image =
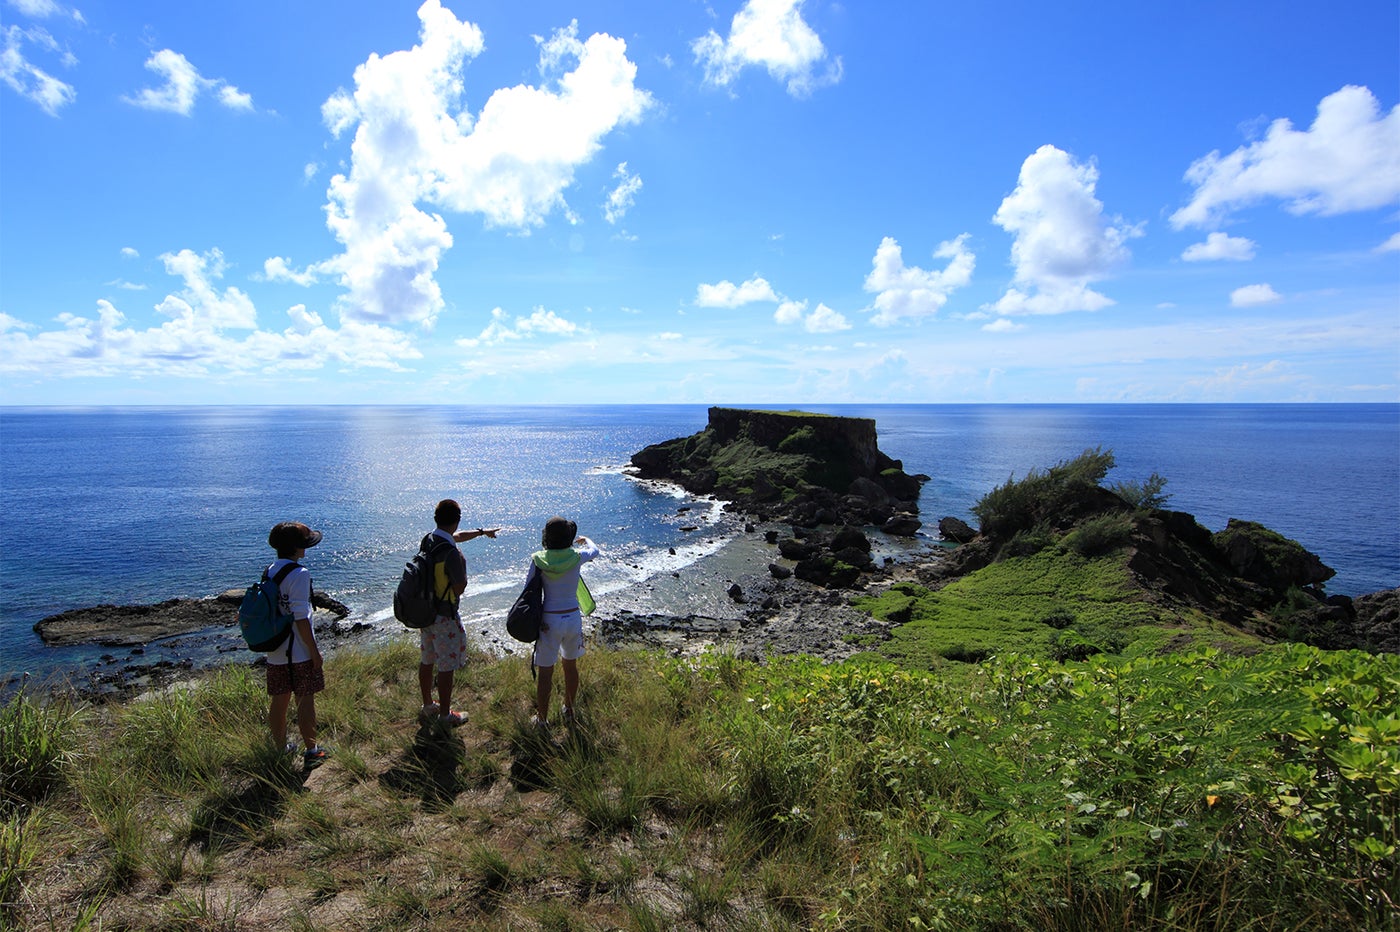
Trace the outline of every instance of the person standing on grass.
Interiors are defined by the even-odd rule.
[[[457,544],[484,536],[494,540],[500,528],[459,531],[462,509],[454,499],[443,499],[434,510],[435,529],[420,542],[420,550],[437,550],[440,554],[434,561],[434,591],[439,601],[438,617],[432,624],[420,630],[420,654],[419,677],[422,702],[421,720],[428,724],[434,720],[449,728],[465,723],[466,716],[452,708],[451,703],[456,671],[466,665],[467,637],[460,617],[459,601],[467,586],[466,561]],[[433,687],[437,690],[437,702],[433,701]]]
[[[266,681],[270,699],[269,722],[274,746],[295,754],[297,743],[287,740],[288,726],[287,716],[292,696],[297,700],[296,722],[305,745],[304,760],[307,766],[316,766],[327,757],[327,750],[318,745],[315,694],[324,690],[323,659],[315,638],[312,623],[312,584],[310,571],[299,564],[307,550],[322,541],[322,534],[299,522],[280,522],[269,532],[268,543],[277,551],[277,559],[268,567],[267,574],[270,579],[289,564],[295,566],[283,578],[279,586],[279,612],[294,618],[289,645],[267,652]]]
[[[542,576],[544,617],[535,647],[535,662],[538,667],[535,713],[531,721],[535,727],[547,726],[554,664],[562,662],[565,683],[562,716],[567,724],[575,720],[575,702],[579,686],[578,659],[585,652],[581,617],[592,612],[595,604],[580,574],[582,564],[599,556],[600,549],[586,537],[578,536],[576,523],[555,515],[546,523],[542,536],[543,550],[533,554],[526,579],[527,586],[537,573]]]

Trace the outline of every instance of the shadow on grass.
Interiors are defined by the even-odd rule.
[[[592,760],[597,754],[591,734],[584,721],[545,728],[538,728],[521,719],[517,724],[511,740],[511,754],[512,760],[509,777],[515,789],[522,793],[551,788],[555,781],[554,762],[567,754],[581,755]]]
[[[210,793],[195,809],[191,816],[190,841],[204,851],[218,850],[227,843],[240,843],[257,837],[283,814],[290,796],[304,792],[308,771],[297,766],[291,756],[276,752],[269,752],[252,761],[249,773],[241,780]]]
[[[451,805],[459,793],[468,788],[469,782],[461,772],[466,755],[465,743],[454,732],[434,724],[421,724],[417,731],[412,746],[403,752],[398,762],[379,777],[381,785],[394,792],[420,798],[425,808],[445,808]]]

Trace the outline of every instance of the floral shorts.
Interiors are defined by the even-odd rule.
[[[278,664],[268,663],[266,668],[267,688],[268,695],[275,696],[293,693],[299,697],[313,694],[325,689],[323,670],[315,668],[310,660],[290,664],[282,663]]]
[[[447,616],[438,618],[433,624],[420,630],[420,663],[425,666],[435,666],[439,672],[455,671],[465,666],[467,657],[467,639],[462,622]]]

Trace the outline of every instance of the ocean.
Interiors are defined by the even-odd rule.
[[[599,597],[688,570],[742,534],[742,520],[715,503],[626,475],[628,457],[648,444],[698,432],[707,424],[705,405],[636,406],[0,408],[0,678],[84,668],[106,650],[45,647],[32,629],[46,615],[72,608],[208,596],[249,584],[272,557],[266,531],[279,520],[300,520],[324,532],[324,541],[305,558],[318,589],[350,606],[353,617],[388,632],[401,631],[390,610],[393,586],[444,496],[463,503],[463,528],[501,527],[500,538],[463,544],[471,579],[465,605],[472,629],[503,629],[503,617],[548,516],[564,514],[604,548],[606,558],[589,566],[590,585]],[[926,527],[915,547],[932,546],[938,518],[953,514],[976,525],[970,507],[991,488],[1097,447],[1113,451],[1117,463],[1107,482],[1165,476],[1170,508],[1191,513],[1212,531],[1237,518],[1260,522],[1318,554],[1337,574],[1326,586],[1328,593],[1354,595],[1400,586],[1400,405],[817,405],[802,410],[875,419],[882,451],[930,478],[919,502]],[[885,540],[886,553],[910,546]]]

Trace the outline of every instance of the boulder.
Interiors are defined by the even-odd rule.
[[[895,514],[881,526],[881,530],[885,533],[893,536],[908,537],[913,537],[922,526],[922,522],[913,514],[905,512]]]
[[[969,542],[977,536],[977,531],[960,519],[952,516],[947,516],[939,520],[938,527],[940,538],[958,544],[964,544]]]

